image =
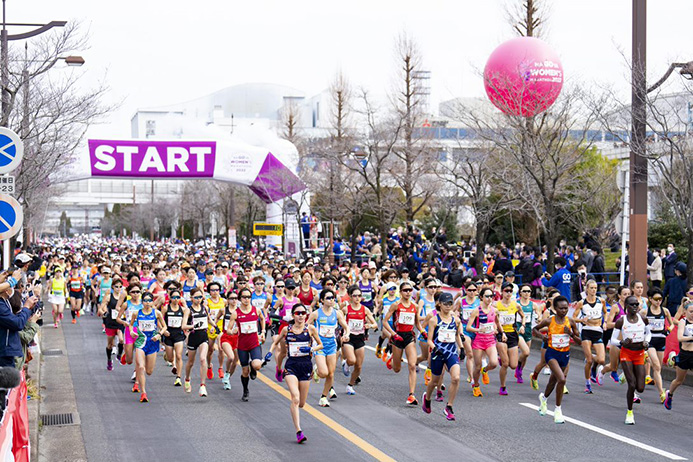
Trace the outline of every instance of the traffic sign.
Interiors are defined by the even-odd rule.
[[[15,132],[5,127],[0,127],[0,174],[9,173],[18,167],[21,162],[23,155],[23,142]]]
[[[21,206],[14,197],[4,194],[0,194],[0,240],[5,240],[10,238],[17,234],[21,228],[23,223],[23,212]]]
[[[268,236],[270,235],[279,236],[283,235],[283,224],[259,223],[254,223],[253,228],[253,234],[259,236]]]

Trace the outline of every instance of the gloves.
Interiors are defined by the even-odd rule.
[[[428,340],[428,333],[426,331],[422,331],[421,334],[422,338],[424,338],[424,340]]]
[[[310,353],[311,351],[311,347],[309,346],[303,346],[299,348],[299,351],[302,353]]]
[[[403,338],[398,334],[395,333],[392,338],[394,339],[392,340],[399,342],[403,342]]]
[[[273,355],[273,353],[272,352],[268,352],[265,356],[264,360],[268,362],[269,362]]]

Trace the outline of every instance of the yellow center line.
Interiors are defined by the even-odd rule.
[[[377,460],[385,462],[396,462],[395,460],[357,435],[327,416],[316,408],[306,403],[303,409],[309,414],[347,440]],[[291,396],[288,391],[261,373],[258,373],[256,377],[272,389],[291,401]]]

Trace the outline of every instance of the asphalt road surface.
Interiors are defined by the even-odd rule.
[[[528,383],[518,384],[509,372],[508,396],[498,396],[498,373],[492,370],[490,386],[482,386],[484,398],[474,398],[464,376],[454,408],[457,420],[449,423],[443,415],[443,403],[433,401],[433,413],[424,415],[420,407],[408,408],[406,366],[399,375],[388,370],[371,349],[367,350],[361,384],[356,387],[357,396],[345,395],[346,380],[338,366],[335,388],[339,396],[328,409],[316,406],[323,386],[312,383],[308,403],[301,415],[303,430],[309,440],[303,445],[296,444],[285,386],[274,381],[274,367],[267,367],[250,386],[250,402],[241,402],[240,368],[232,378],[232,390],[224,391],[219,378],[207,382],[208,398],[201,398],[197,393],[199,367],[193,367],[193,392],[187,395],[181,387],[173,387],[174,377],[160,355],[147,387],[150,403],[138,403],[139,394],[131,393],[132,366],[115,365],[113,372],[106,371],[105,340],[98,318],[84,315],[75,326],[66,322],[63,326],[86,449],[89,461],[222,461],[227,460],[272,461],[294,460],[313,461],[359,460],[438,461],[635,461],[693,460],[693,389],[683,386],[677,391],[672,412],[660,405],[655,388],[648,386],[642,397],[643,403],[635,405],[636,426],[624,426],[626,387],[610,380],[602,387],[595,386],[593,395],[583,395],[584,382],[581,361],[573,360],[568,381],[570,393],[563,401],[564,425],[555,425],[551,416],[540,417],[537,412],[538,394]],[[423,372],[418,376],[417,399],[423,391]],[[533,351],[528,364],[535,366],[539,353]],[[541,376],[540,390],[548,378]],[[553,397],[549,399],[549,410],[553,410]],[[378,337],[371,334],[370,345]]]

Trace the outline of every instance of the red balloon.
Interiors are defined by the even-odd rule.
[[[489,57],[484,70],[484,82],[486,93],[493,104],[504,113],[518,116],[531,117],[547,109],[555,102],[561,91],[563,83],[563,69],[557,54],[548,44],[534,37],[519,37],[505,42],[496,48]]]

